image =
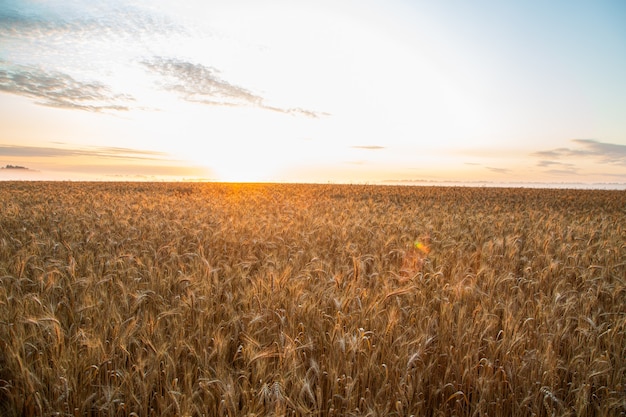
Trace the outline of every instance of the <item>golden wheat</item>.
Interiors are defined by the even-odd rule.
[[[84,183],[2,182],[0,194],[0,415],[113,415],[117,416],[290,415],[349,416],[353,415],[586,416],[626,414],[626,192],[614,191],[397,187],[339,185]]]

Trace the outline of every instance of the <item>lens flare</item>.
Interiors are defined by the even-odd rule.
[[[414,247],[421,252],[425,254],[427,254],[430,252],[430,248],[426,245],[423,243],[419,241],[415,241],[414,243]]]

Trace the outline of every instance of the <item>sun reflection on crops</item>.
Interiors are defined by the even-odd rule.
[[[413,277],[422,272],[425,261],[431,249],[429,242],[430,242],[429,235],[416,239],[405,253],[401,270],[403,278],[408,279]]]
[[[425,243],[419,240],[417,240],[414,242],[414,246],[417,250],[427,256],[430,251],[430,247]]]

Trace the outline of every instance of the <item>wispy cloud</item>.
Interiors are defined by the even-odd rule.
[[[220,78],[218,70],[212,67],[196,64],[175,59],[161,58],[154,58],[141,63],[150,70],[164,77],[163,87],[180,95],[185,100],[215,105],[252,105],[261,106],[263,99],[242,87],[231,84]]]
[[[563,174],[563,173],[576,174],[578,171],[575,164],[555,161],[551,160],[542,160],[537,163],[537,166],[544,168],[548,168],[547,172]]]
[[[484,167],[487,169],[493,172],[501,174],[510,174],[511,172],[511,170],[506,168],[492,167]]]
[[[271,106],[262,103],[261,108],[286,114],[306,116],[312,118],[317,118],[323,116],[329,116],[330,114],[326,112],[318,112],[297,107],[293,108],[283,108]]]
[[[108,86],[113,81],[101,82],[112,77],[113,68],[130,68],[138,62],[147,70],[159,76],[156,86],[174,93],[184,100],[200,104],[224,106],[246,106],[289,115],[316,118],[329,114],[301,107],[288,107],[276,105],[248,88],[232,83],[223,77],[217,68],[176,58],[170,57],[173,38],[182,41],[210,35],[210,29],[182,23],[153,7],[116,0],[109,2],[72,2],[69,6],[63,2],[25,2],[6,0],[7,4],[0,7],[0,44],[9,45],[9,54],[0,59],[0,91],[27,96],[44,106],[100,112],[131,110],[129,102],[134,100],[130,95],[117,94]],[[66,58],[62,61],[57,60],[60,53]],[[155,57],[146,59],[146,51]]]
[[[356,146],[352,146],[350,147],[354,149],[373,150],[381,150],[386,148],[384,146],[374,145],[357,145]]]
[[[206,178],[212,175],[209,168],[192,165],[184,161],[173,158],[169,154],[162,152],[122,147],[92,146],[79,147],[61,143],[59,147],[53,146],[22,146],[1,144],[0,149],[0,159],[17,161],[20,165],[10,164],[0,169],[0,176],[3,180],[10,179],[63,179],[67,173],[74,173],[71,178],[87,178],[91,179],[108,177],[120,179],[154,179],[158,177],[167,177]],[[7,168],[13,166],[25,166],[21,164],[38,167],[36,169]]]
[[[156,57],[149,60],[145,60],[140,63],[151,71],[163,77],[162,86],[166,90],[174,92],[187,101],[211,105],[230,106],[251,106],[287,114],[300,115],[314,118],[327,114],[301,108],[283,108],[267,104],[262,97],[241,86],[232,84],[221,78],[220,71],[213,67],[172,58]]]
[[[570,148],[568,147],[557,148],[533,153],[532,156],[542,158],[538,165],[545,167],[558,164],[566,166],[572,166],[572,164],[562,163],[561,160],[567,160],[573,158],[593,158],[599,162],[607,164],[626,165],[626,145],[607,143],[591,139],[573,139],[571,142],[579,146]]]
[[[0,156],[19,157],[87,157],[108,158],[132,160],[165,160],[168,156],[166,153],[153,151],[118,147],[98,147],[72,148],[50,147],[27,146],[9,145],[0,145]]]
[[[2,50],[0,61],[0,91],[26,96],[43,106],[94,112],[130,110],[135,97],[112,90],[111,84],[119,80],[118,69],[131,68],[136,57],[174,37],[188,35],[184,26],[176,23],[169,17],[158,12],[156,8],[140,7],[138,3],[132,4],[118,0],[107,2],[54,1],[36,2],[16,0],[3,0],[0,9],[0,43]]]
[[[8,66],[0,60],[0,91],[26,96],[35,99],[38,104],[45,106],[99,112],[107,110],[125,111],[130,109],[126,104],[134,99],[130,96],[111,92],[107,86],[97,81],[85,82],[77,80],[67,74],[18,65]]]
[[[73,2],[69,8],[65,2],[38,2],[34,3],[14,2],[9,1],[7,6],[0,9],[0,37],[8,37],[12,39],[45,39],[48,44],[71,41],[72,43],[83,42],[87,39],[102,38],[122,38],[135,42],[146,36],[161,35],[170,35],[174,33],[185,33],[186,29],[165,16],[156,13],[151,9],[141,8],[119,2]]]

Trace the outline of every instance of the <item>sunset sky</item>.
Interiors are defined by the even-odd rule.
[[[383,183],[447,182],[524,183],[626,183],[626,1],[604,1],[380,1],[167,1],[163,0],[101,1],[60,0],[32,1],[0,0],[0,167],[0,180],[13,178],[91,180],[184,180]]]

